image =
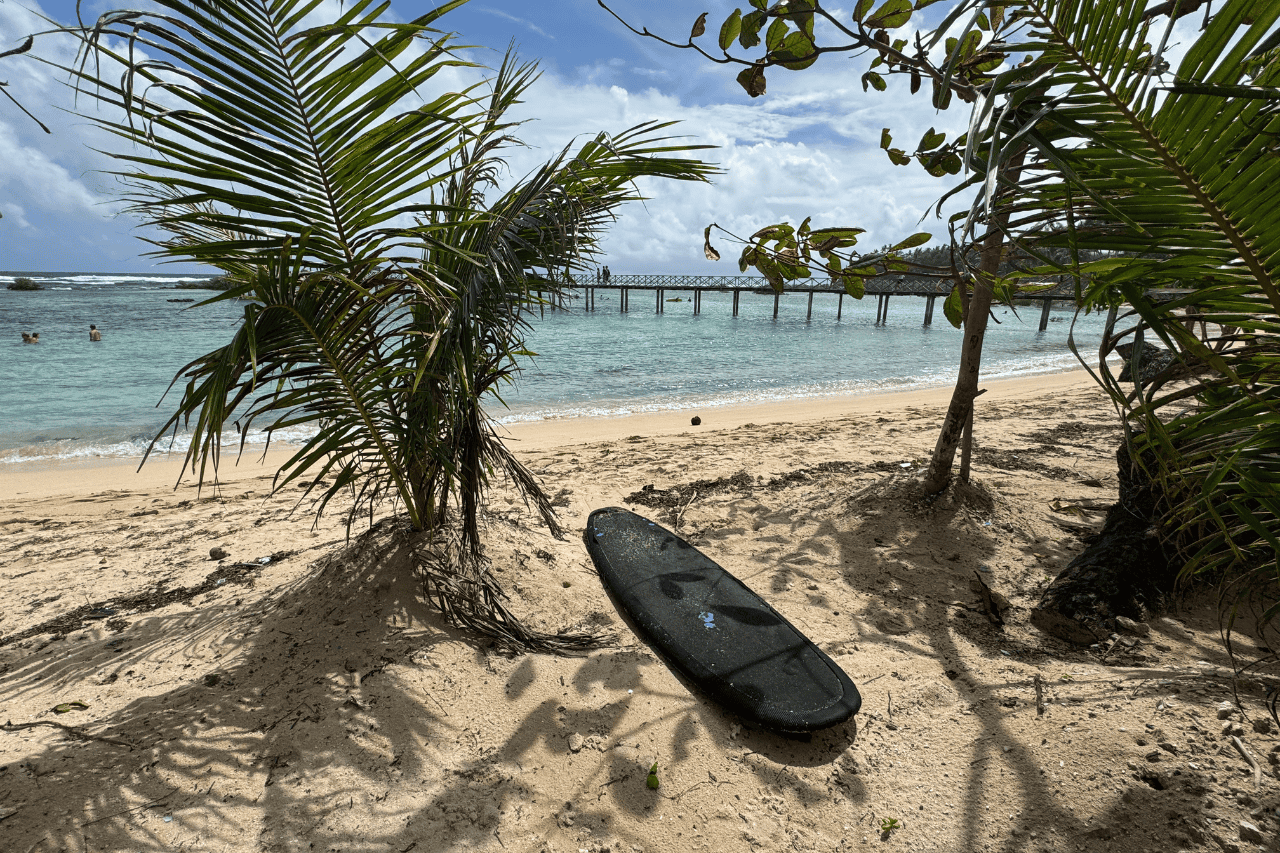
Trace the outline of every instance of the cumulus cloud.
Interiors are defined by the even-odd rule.
[[[771,71],[767,96],[749,100],[733,81],[736,69],[715,66],[696,57],[636,39],[636,55],[580,68],[560,67],[544,72],[515,114],[530,120],[517,132],[532,148],[510,152],[510,172],[522,176],[566,145],[605,131],[617,133],[642,122],[678,120],[668,132],[718,147],[700,155],[725,170],[711,186],[652,180],[640,188],[650,200],[627,206],[604,246],[614,271],[737,273],[736,251],[721,240],[722,262],[710,263],[702,257],[702,229],[713,221],[744,237],[767,224],[813,217],[815,226],[853,225],[867,229],[862,245],[869,250],[922,229],[944,238],[946,227],[935,218],[916,224],[951,183],[930,178],[919,166],[893,167],[879,147],[881,127],[890,127],[901,146],[909,148],[932,126],[951,135],[962,131],[968,117],[962,105],[939,116],[924,96],[909,97],[905,82],[891,78],[886,93],[863,93],[858,79],[863,63],[832,56],[803,72]],[[116,218],[100,203],[113,185],[99,173],[112,168],[110,159],[92,150],[120,145],[85,120],[62,110],[74,108],[71,94],[55,72],[33,61],[4,67],[13,92],[55,129],[50,138],[12,111],[0,111],[0,201],[29,212],[22,220],[35,229],[52,220],[30,216],[32,209],[60,209],[92,223],[96,238],[85,244],[145,247],[130,238],[131,220]],[[41,24],[17,4],[0,2],[0,43],[12,43]],[[432,82],[443,89],[459,90],[478,79],[478,69],[448,69]],[[75,44],[49,40],[38,46],[53,62],[70,62]],[[19,220],[6,207],[0,229],[16,228]],[[316,15],[339,8],[338,0],[326,0]],[[492,65],[494,54],[476,51],[474,58]],[[94,269],[94,259],[82,256],[76,263]]]
[[[12,203],[0,202],[0,216],[5,220],[5,224],[10,228],[29,229],[32,227],[25,215],[26,211],[22,206]]]
[[[939,115],[924,97],[910,97],[906,82],[892,81],[888,92],[863,94],[847,60],[795,73],[775,70],[767,96],[751,101],[744,96],[720,103],[692,104],[657,88],[636,89],[571,82],[559,73],[545,73],[521,108],[533,119],[519,133],[543,157],[577,136],[601,130],[617,132],[647,120],[679,120],[669,132],[718,147],[701,155],[724,169],[712,187],[654,180],[643,187],[651,200],[627,208],[605,244],[612,270],[737,274],[736,251],[721,245],[723,261],[707,262],[702,253],[702,230],[713,221],[744,238],[767,224],[813,217],[815,227],[850,225],[867,229],[862,245],[869,250],[924,229],[945,240],[946,224],[928,214],[932,205],[958,179],[936,180],[918,166],[894,167],[879,146],[881,128],[888,126],[909,150],[930,126],[954,136],[962,133],[968,117],[963,107]],[[513,168],[532,168],[533,152],[512,157]]]

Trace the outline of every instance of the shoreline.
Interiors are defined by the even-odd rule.
[[[752,423],[803,423],[872,414],[880,415],[911,407],[947,407],[953,387],[935,387],[839,395],[626,415],[545,419],[500,425],[499,434],[517,454],[592,442],[615,441],[638,435],[655,438],[739,428]],[[81,457],[0,464],[10,495],[28,500],[63,494],[120,489],[154,490],[167,487],[175,491],[196,491],[196,479],[182,468],[186,453],[156,454],[138,470],[142,457]],[[1085,369],[1015,378],[994,379],[982,384],[987,390],[982,399],[987,403],[1097,387]],[[235,452],[225,451],[218,475],[219,488],[251,479],[270,479],[297,446],[276,444],[266,451],[250,447],[238,460]],[[702,418],[701,426],[692,426],[690,419],[696,415]],[[206,480],[204,490],[215,489],[215,484]]]
[[[522,443],[515,447],[541,450],[575,443],[622,439],[638,433],[650,437],[668,436],[699,430],[736,429],[756,421],[799,423],[869,414],[879,414],[909,407],[934,406],[944,408],[949,404],[954,385],[939,386],[739,404],[700,409],[694,408],[610,417],[583,417],[521,422],[505,425],[503,436]],[[1087,370],[1079,369],[1021,377],[993,379],[980,383],[987,389],[982,401],[991,402],[1038,396],[1044,393],[1073,391],[1097,386]],[[689,422],[693,416],[702,417],[702,424],[696,428]]]

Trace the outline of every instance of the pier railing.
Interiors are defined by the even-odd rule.
[[[585,311],[595,311],[596,290],[618,291],[619,312],[629,312],[631,291],[655,291],[655,313],[665,313],[664,294],[668,291],[691,292],[693,314],[701,314],[701,295],[706,292],[731,292],[733,296],[733,316],[737,317],[742,292],[772,295],[774,299],[773,317],[777,318],[782,294],[808,294],[807,319],[811,319],[815,294],[827,294],[837,296],[837,320],[841,319],[845,290],[829,280],[813,278],[786,283],[780,292],[774,290],[764,276],[712,276],[645,274],[612,274],[607,278],[574,276],[574,289],[583,291]],[[905,275],[880,275],[865,280],[865,293],[877,297],[876,324],[887,323],[890,296],[916,296],[926,298],[924,325],[931,325],[936,299],[949,295],[953,287],[951,280]],[[1025,299],[1042,301],[1040,330],[1047,328],[1052,301],[1075,301],[1075,292],[1071,283],[1060,283],[1049,289],[1026,295]]]

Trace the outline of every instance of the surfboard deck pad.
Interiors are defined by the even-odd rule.
[[[778,732],[807,733],[842,723],[858,711],[862,700],[854,684],[838,665],[746,585],[676,534],[629,510],[610,506],[590,513],[585,534],[586,545],[603,582],[630,623],[668,664],[717,702],[746,719]]]

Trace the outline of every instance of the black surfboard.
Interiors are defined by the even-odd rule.
[[[626,509],[611,507],[592,512],[585,533],[586,544],[602,580],[629,622],[667,663],[712,698],[747,720],[780,732],[807,733],[842,723],[858,711],[862,700],[854,684],[839,666],[752,590],[693,546],[655,523]]]

